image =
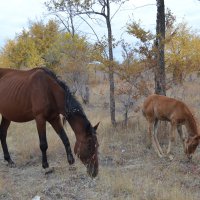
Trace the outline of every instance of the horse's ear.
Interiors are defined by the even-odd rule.
[[[90,131],[92,126],[91,125],[89,122],[86,127],[86,131],[90,132],[88,131]]]
[[[60,115],[60,118],[63,126],[66,125],[66,117],[62,115]]]
[[[198,134],[197,139],[200,140],[200,135],[199,136]]]
[[[99,121],[94,127],[93,127],[95,131],[96,131],[100,123]]]
[[[195,139],[200,140],[200,135],[196,135],[196,137],[195,135],[193,139]]]

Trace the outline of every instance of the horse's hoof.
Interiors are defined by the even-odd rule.
[[[151,145],[147,145],[147,149],[151,149]]]
[[[75,161],[73,155],[72,154],[68,154],[67,156],[68,162],[70,165],[74,164]]]
[[[12,160],[8,162],[8,167],[13,168],[17,167],[16,166],[16,165]]]
[[[171,162],[174,158],[174,156],[173,155],[169,155],[169,159]]]
[[[77,169],[74,165],[73,166],[69,166],[69,171],[76,171]]]
[[[46,175],[54,172],[54,168],[53,167],[49,167],[44,169],[44,174]]]
[[[49,164],[47,162],[43,162],[45,163],[42,163],[42,166],[44,169],[49,168]]]
[[[161,158],[161,159],[165,157],[165,155],[163,154],[158,154],[159,158]]]
[[[191,162],[192,160],[192,155],[188,155],[190,156],[187,156],[188,160],[188,162]]]

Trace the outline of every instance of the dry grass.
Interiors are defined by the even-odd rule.
[[[51,127],[47,125],[48,133],[47,135],[49,144],[48,155],[49,164],[55,168],[54,174],[44,175],[41,166],[41,155],[36,127],[34,122],[19,124],[13,123],[9,129],[8,138],[8,143],[11,155],[17,164],[17,168],[8,168],[6,164],[3,160],[2,150],[0,150],[0,199],[5,200],[24,200],[31,199],[36,195],[40,196],[42,200],[64,199],[69,200],[92,200],[96,199],[101,200],[165,200],[198,200],[200,196],[199,184],[200,170],[200,152],[198,148],[191,163],[186,162],[181,143],[178,137],[175,145],[172,150],[175,157],[171,162],[167,159],[159,159],[152,149],[146,149],[146,124],[140,112],[136,114],[130,113],[135,116],[129,120],[128,129],[118,125],[115,129],[110,126],[109,110],[100,106],[105,104],[103,98],[95,96],[94,102],[98,99],[99,104],[95,107],[93,103],[85,109],[89,119],[94,124],[101,121],[98,133],[98,139],[100,144],[99,153],[100,167],[99,176],[92,180],[86,173],[86,169],[76,157],[76,163],[74,168],[69,167],[66,157],[64,147],[60,140]],[[195,95],[195,90],[189,83],[183,93],[188,94],[184,97],[186,102],[195,108],[198,108],[199,102]],[[75,137],[68,125],[67,130],[73,149]],[[167,145],[163,141],[162,145],[165,150]],[[196,92],[200,87],[196,85]],[[200,113],[196,112],[198,117]]]
[[[0,183],[0,199],[18,199],[22,200],[30,199],[36,195],[40,196],[44,199],[77,199],[86,200],[101,199],[107,200],[114,199],[119,200],[123,199],[154,200],[196,200],[200,194],[199,189],[199,178],[200,170],[198,167],[199,160],[197,152],[193,163],[186,163],[180,142],[174,149],[175,159],[171,162],[168,160],[160,160],[156,155],[152,149],[148,150],[145,145],[145,123],[142,125],[142,118],[139,117],[140,124],[130,123],[128,129],[122,129],[120,126],[114,129],[110,126],[106,119],[102,123],[99,130],[100,155],[100,169],[99,176],[93,180],[87,176],[85,167],[76,159],[76,169],[71,170],[68,166],[64,148],[54,131],[49,126],[48,131],[48,137],[49,147],[48,152],[50,165],[55,167],[55,172],[46,176],[41,169],[41,154],[39,150],[37,134],[33,123],[24,124],[23,126],[17,124],[13,124],[9,132],[9,145],[12,156],[17,163],[17,167],[12,169],[7,168],[6,164],[4,164],[1,156]],[[69,134],[72,141],[75,140],[69,128],[68,129]],[[24,130],[32,130],[25,134]]]

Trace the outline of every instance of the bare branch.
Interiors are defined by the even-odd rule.
[[[125,2],[121,2],[118,8],[113,15],[112,15],[110,20],[112,20],[114,17],[118,12],[124,3]]]
[[[84,12],[79,12],[75,13],[75,17],[77,15],[85,15],[83,14],[89,15],[93,14],[100,15],[104,17],[105,17],[107,16],[103,13],[98,12],[94,11],[88,11]]]
[[[133,11],[137,9],[138,9],[149,6],[155,6],[157,4],[147,4],[145,5],[140,6],[136,7],[135,7],[132,9],[121,9],[124,11],[133,10]]]
[[[92,26],[86,21],[88,20],[86,20],[80,15],[78,16],[89,26],[96,37],[98,42],[100,42],[99,38]]]

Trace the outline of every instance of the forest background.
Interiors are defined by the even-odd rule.
[[[155,67],[155,42],[156,36],[155,29],[152,28],[152,24],[156,25],[156,21],[151,21],[151,29],[146,28],[142,23],[142,19],[138,20],[134,20],[134,14],[127,19],[125,24],[119,26],[124,28],[121,34],[115,32],[111,29],[110,37],[106,32],[109,28],[104,14],[108,14],[107,10],[102,11],[105,7],[101,1],[80,1],[83,5],[76,5],[81,10],[75,10],[72,6],[72,1],[45,1],[45,7],[48,12],[48,18],[53,17],[53,19],[38,20],[29,22],[29,27],[18,33],[14,39],[7,40],[0,53],[0,66],[22,69],[43,66],[48,67],[64,75],[64,78],[70,86],[73,93],[79,95],[84,103],[89,103],[90,89],[95,80],[97,72],[106,79],[110,80],[110,98],[109,102],[111,107],[111,120],[114,125],[115,121],[115,98],[118,98],[124,109],[124,120],[126,125],[129,108],[137,104],[137,98],[140,96],[146,96],[153,92],[154,82],[149,82],[144,72],[154,73]],[[198,73],[199,69],[200,49],[200,38],[198,30],[192,28],[184,18],[181,22],[176,22],[176,15],[167,7],[165,16],[166,24],[165,53],[165,65],[167,76],[166,83],[166,87],[169,88],[176,84],[181,84],[188,73]],[[108,19],[111,27],[115,17],[119,19],[120,15],[127,8],[126,4],[131,5],[134,1],[110,1],[110,7]],[[156,7],[156,3],[133,8],[137,11],[145,7]],[[114,88],[114,81],[118,82]],[[110,48],[113,52],[110,56]],[[90,7],[94,13],[91,14]],[[94,35],[91,38],[90,34]],[[116,80],[113,79],[116,75]],[[88,33],[85,29],[89,30]]]

